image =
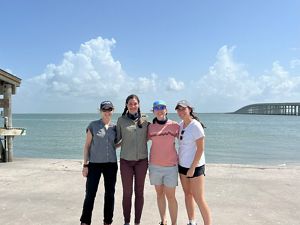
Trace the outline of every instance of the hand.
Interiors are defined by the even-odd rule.
[[[83,177],[87,177],[88,173],[88,167],[83,167],[82,172]]]
[[[190,168],[187,173],[186,175],[188,178],[192,178],[194,174],[195,170],[195,168]]]

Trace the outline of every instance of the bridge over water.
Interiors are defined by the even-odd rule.
[[[253,104],[245,106],[234,112],[234,113],[239,114],[251,114],[270,115],[295,115],[300,116],[300,103],[260,103],[258,104]]]

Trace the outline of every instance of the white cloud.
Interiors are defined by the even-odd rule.
[[[81,45],[79,50],[77,53],[69,52],[65,53],[62,61],[60,65],[49,64],[45,69],[44,73],[31,79],[27,80],[28,85],[38,87],[50,95],[63,96],[71,96],[94,97],[96,92],[98,96],[105,96],[109,93],[117,93],[124,83],[126,75],[122,69],[121,65],[118,61],[114,60],[111,54],[111,49],[115,43],[114,39],[110,40],[100,38],[91,40]]]
[[[250,75],[245,66],[235,61],[233,57],[234,47],[224,46],[218,51],[214,65],[209,68],[208,73],[200,77],[196,85],[191,84],[194,88],[194,97],[194,101],[209,111],[232,111],[244,105],[257,102],[269,102],[280,101],[284,102],[293,101],[299,101],[300,97],[300,76],[295,75],[293,76],[281,66],[279,62],[274,62],[271,71],[265,73],[257,76]]]
[[[167,90],[170,91],[178,91],[183,90],[185,86],[183,81],[178,81],[174,78],[173,77],[169,77],[168,79]]]
[[[128,91],[126,83],[127,77],[121,66],[120,62],[116,60],[112,57],[111,51],[116,43],[114,39],[109,40],[98,37],[87,42],[81,45],[78,51],[74,53],[70,51],[65,53],[60,64],[56,65],[52,64],[47,65],[45,71],[40,75],[23,81],[20,90],[20,96],[18,95],[16,99],[17,103],[20,102],[20,111],[32,111],[39,109],[58,111],[63,110],[69,111],[74,110],[79,111],[84,109],[73,106],[78,102],[87,104],[100,98],[108,98],[116,95],[121,91]],[[69,103],[72,107],[63,107]],[[24,109],[24,102],[26,102],[26,109]],[[63,108],[57,107],[60,104]]]
[[[100,96],[105,96],[109,93],[117,93],[124,82],[125,78],[125,74],[120,63],[113,58],[111,54],[111,49],[115,43],[114,39],[110,40],[100,38],[91,40],[81,45],[79,50],[77,53],[69,52],[65,53],[63,61],[60,65],[49,65],[46,70],[41,76],[44,76],[48,92],[59,94],[73,96],[80,96],[93,97],[96,93]]]
[[[212,108],[213,111],[221,108],[230,109],[237,105],[242,104],[242,102],[247,100],[254,96],[260,94],[260,90],[257,85],[256,81],[250,77],[248,73],[245,69],[243,65],[235,62],[233,58],[233,52],[236,47],[231,47],[223,46],[218,52],[216,57],[216,61],[214,65],[209,68],[208,73],[201,77],[195,85],[191,84],[197,90],[193,90],[195,91],[194,100],[199,99],[205,108]]]
[[[144,94],[150,92],[155,92],[157,87],[156,88],[157,82],[157,75],[155,74],[153,74],[149,77],[151,78],[143,77],[139,77],[136,79],[131,79],[131,81],[132,89],[131,87],[132,92],[140,94]]]
[[[79,112],[90,111],[92,104],[97,104],[102,99],[109,99],[123,106],[124,97],[133,93],[143,96],[149,96],[148,93],[156,93],[158,87],[163,82],[159,80],[157,74],[152,74],[149,76],[144,76],[136,77],[128,76],[122,68],[121,63],[113,58],[112,53],[112,49],[117,42],[113,39],[110,40],[99,37],[82,44],[77,52],[66,52],[60,64],[49,64],[41,75],[23,81],[20,90],[20,95],[16,96],[17,111],[22,111],[33,112],[38,111],[47,112],[64,111]]]
[[[300,101],[300,76],[293,70],[289,71],[278,62],[274,62],[270,70],[254,76],[248,72],[245,65],[237,62],[234,58],[235,47],[222,46],[217,53],[215,63],[208,68],[208,72],[193,81],[177,80],[174,76],[166,79],[161,79],[155,74],[137,77],[129,76],[122,68],[121,63],[112,57],[112,48],[117,44],[114,39],[109,40],[99,37],[82,44],[77,52],[66,52],[60,64],[47,64],[45,71],[40,75],[23,81],[14,100],[15,112],[93,112],[101,100],[107,99],[112,100],[117,107],[117,111],[122,111],[126,96],[133,93],[138,94],[145,109],[150,107],[155,99],[164,99],[171,107],[180,99],[190,100],[195,106],[197,111],[207,112],[232,111],[244,105],[257,102],[292,101]],[[291,60],[290,68],[298,66],[299,60]]]
[[[295,69],[295,68],[300,66],[300,59],[294,59],[290,61],[290,67],[291,69]]]
[[[259,78],[259,82],[262,90],[263,90],[262,96],[270,101],[299,101],[300,97],[300,76],[293,76],[286,70],[281,66],[279,62],[274,62],[271,71],[264,75],[263,75]]]

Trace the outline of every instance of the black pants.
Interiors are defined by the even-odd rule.
[[[92,212],[100,178],[103,173],[104,181],[104,186],[105,190],[104,199],[104,222],[110,224],[112,223],[114,207],[114,201],[115,187],[118,167],[117,163],[89,163],[88,174],[86,184],[86,193],[82,213],[80,220],[82,223],[91,224]]]

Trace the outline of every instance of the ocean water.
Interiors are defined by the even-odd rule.
[[[253,115],[221,114],[199,114],[200,119],[208,127],[205,129],[206,137],[206,141],[205,150],[207,163],[251,164],[256,165],[279,165],[283,164],[292,165],[300,165],[300,116]],[[82,151],[85,140],[85,130],[90,121],[99,119],[99,114],[13,114],[13,127],[26,127],[26,136],[14,137],[14,157],[51,158],[78,159],[82,159]],[[177,114],[168,114],[169,119],[179,121]],[[114,123],[120,115],[115,113],[113,118]],[[147,114],[150,121],[152,121],[153,115]]]

